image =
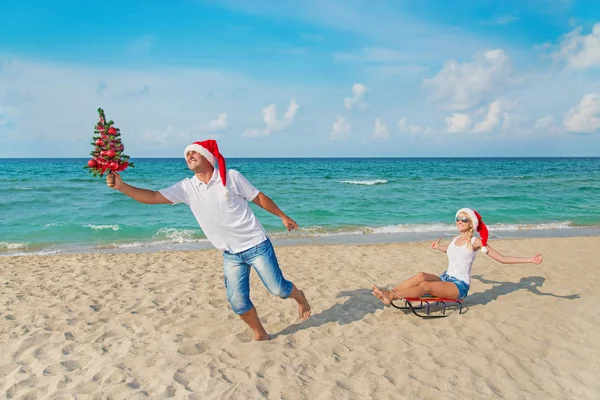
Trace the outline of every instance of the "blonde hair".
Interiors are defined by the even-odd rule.
[[[466,243],[467,248],[471,251],[473,251],[473,247],[471,243],[474,231],[473,220],[472,222],[470,216],[465,213],[460,213],[459,216],[468,218],[470,222],[470,227],[467,233],[467,245]]]
[[[467,234],[467,248],[471,251],[473,251],[473,248],[471,240],[472,240],[474,228],[473,230],[473,225],[471,222],[471,226]]]

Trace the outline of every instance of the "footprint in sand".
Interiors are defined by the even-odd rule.
[[[71,372],[81,368],[81,364],[77,361],[63,361],[63,362],[56,364],[50,366],[43,370],[43,374],[47,376],[50,375],[55,375],[67,372]]]
[[[68,355],[72,353],[73,349],[73,345],[68,345],[64,347],[63,347],[62,351],[63,355]]]
[[[202,343],[197,343],[197,344],[189,346],[181,347],[183,348],[178,349],[178,353],[188,356],[195,356],[203,353],[207,351],[209,347],[206,344]]]
[[[175,397],[177,391],[175,387],[171,385],[170,385],[166,388],[165,393],[165,397],[167,398],[171,398]]]
[[[190,380],[189,379],[186,375],[184,371],[180,370],[179,370],[173,375],[173,379],[178,383],[184,387],[187,391],[194,391],[190,388],[189,384]]]
[[[89,307],[96,312],[99,312],[102,307],[100,304],[92,304],[94,305],[90,305]]]

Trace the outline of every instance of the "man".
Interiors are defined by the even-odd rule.
[[[189,169],[195,173],[193,177],[184,179],[170,187],[157,191],[148,190],[134,187],[123,182],[119,174],[115,172],[110,173],[106,178],[108,186],[121,192],[139,202],[147,204],[173,204],[184,203],[189,206],[205,235],[214,246],[223,252],[225,284],[228,300],[233,310],[254,331],[254,340],[267,340],[269,337],[258,317],[257,312],[250,299],[250,267],[254,268],[264,284],[271,293],[284,299],[290,297],[297,301],[301,320],[307,319],[311,313],[311,308],[302,291],[297,289],[293,283],[285,279],[280,268],[272,245],[264,229],[253,213],[248,203],[252,201],[260,207],[281,218],[284,225],[288,230],[297,229],[298,225],[277,207],[271,199],[257,189],[238,171],[226,168],[225,160],[220,153],[215,140],[199,141],[186,147],[184,154]],[[218,162],[218,171],[214,166]]]

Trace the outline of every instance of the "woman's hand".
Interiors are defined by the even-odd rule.
[[[536,264],[540,264],[543,260],[543,257],[541,253],[539,253],[537,254],[531,258],[531,262]]]
[[[432,242],[432,245],[431,243],[430,248],[434,249],[439,250],[439,244],[441,240],[441,238],[440,238],[436,241]]]

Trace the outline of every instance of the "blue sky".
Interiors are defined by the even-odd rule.
[[[193,141],[216,137],[225,156],[237,157],[476,156],[600,156],[600,8],[589,1],[425,1],[230,0],[218,1],[184,0],[111,1],[96,2],[19,0],[1,2],[0,47],[0,157],[87,157],[98,107],[102,107],[121,130],[127,154],[133,157],[180,157],[184,147]]]

